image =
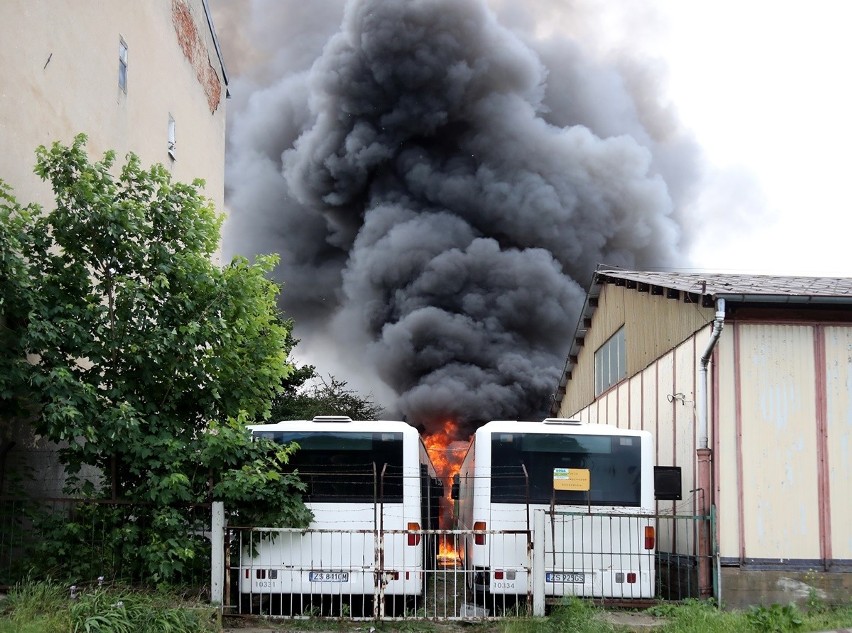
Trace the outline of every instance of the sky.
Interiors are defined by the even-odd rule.
[[[707,180],[695,211],[701,232],[689,250],[683,267],[731,272],[852,276],[852,257],[847,256],[850,230],[847,219],[852,209],[846,183],[852,162],[852,86],[847,65],[852,57],[852,38],[848,37],[848,26],[852,21],[852,3],[833,0],[685,0],[655,0],[638,3],[607,2],[617,16],[599,17],[589,39],[601,45],[628,47],[656,61],[661,95],[668,98],[681,124],[694,135],[708,162]],[[248,13],[246,0],[212,0],[232,80],[245,69],[247,56],[236,49],[234,39],[250,37],[233,22]],[[559,16],[561,6],[584,7],[593,14],[602,3],[535,0]],[[329,12],[330,0],[310,4],[312,13]],[[543,18],[541,28],[558,31],[563,22]]]
[[[344,13],[345,0],[211,0],[230,78],[224,254],[281,253],[282,310],[295,321],[303,357],[415,419],[439,419],[446,414],[468,422],[527,414],[550,396],[564,358],[565,331],[574,324],[594,265],[790,275],[852,275],[848,246],[846,175],[852,143],[852,93],[845,66],[852,57],[852,41],[843,31],[852,16],[852,2],[629,0],[358,0]]]
[[[803,275],[852,275],[852,258],[849,253],[851,204],[848,189],[852,141],[852,81],[849,76],[852,42],[847,29],[852,20],[852,3],[822,0],[807,2],[730,1],[692,2],[660,0],[656,3],[666,24],[658,45],[667,68],[669,93],[683,124],[693,131],[713,169],[740,174],[758,188],[753,207],[733,231],[709,230],[690,252],[696,266],[727,271]],[[705,200],[712,204],[713,190],[707,190]]]

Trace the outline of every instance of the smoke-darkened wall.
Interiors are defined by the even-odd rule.
[[[317,353],[319,369],[348,380],[359,389],[382,394],[390,412],[428,427],[450,416],[465,425],[488,419],[537,418],[547,411],[594,266],[655,267],[673,265],[684,238],[678,211],[696,176],[695,147],[679,133],[670,111],[652,100],[654,77],[635,60],[596,57],[565,32],[535,37],[547,3],[533,2],[527,14],[515,4],[477,0],[364,0],[315,2],[253,2],[240,35],[227,15],[217,19],[222,38],[233,37],[238,75],[232,82],[227,197],[230,216],[225,233],[225,254],[280,253],[283,311],[295,320],[300,345]],[[512,20],[514,31],[501,24],[499,15]]]

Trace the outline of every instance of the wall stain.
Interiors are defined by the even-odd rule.
[[[176,32],[178,41],[185,56],[195,71],[196,77],[203,88],[210,108],[211,114],[215,112],[221,100],[221,82],[211,62],[202,38],[199,33],[189,8],[183,0],[172,0],[172,17]]]

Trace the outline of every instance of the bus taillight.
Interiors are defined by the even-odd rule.
[[[644,531],[644,545],[645,549],[649,550],[654,549],[655,545],[655,528],[652,526],[645,526]]]
[[[473,528],[475,533],[474,540],[475,545],[484,545],[486,542],[486,536],[484,532],[486,528],[486,522],[478,521],[474,523]]]
[[[412,531],[420,531],[420,524],[415,522],[410,522],[406,525],[409,532],[407,536],[407,544],[410,546],[415,546],[420,544],[421,540],[421,535],[416,533],[412,533]]]

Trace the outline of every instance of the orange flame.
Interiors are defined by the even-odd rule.
[[[453,501],[451,497],[452,478],[459,471],[466,447],[466,443],[458,441],[456,435],[458,431],[458,426],[454,421],[446,420],[439,432],[424,436],[423,440],[438,476],[444,484],[444,494],[440,516],[440,529],[451,529],[453,521]],[[455,560],[456,555],[449,543],[441,543],[442,552],[445,546],[447,551]],[[452,446],[456,442],[461,446]]]
[[[439,566],[444,567],[460,567],[462,562],[461,557],[461,552],[454,549],[453,544],[446,539],[442,539],[439,545],[439,549],[437,559]]]
[[[456,451],[451,451],[450,444],[456,440],[455,435],[458,429],[457,423],[447,420],[439,432],[424,436],[424,443],[439,476],[444,482],[446,488],[453,475],[458,472],[463,455],[458,455]]]

